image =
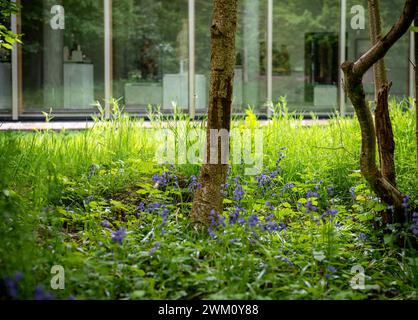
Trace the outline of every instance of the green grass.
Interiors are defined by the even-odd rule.
[[[115,104],[114,118],[107,122],[96,119],[94,129],[78,132],[4,132],[0,135],[0,278],[13,278],[16,271],[24,274],[18,282],[18,299],[33,299],[36,287],[42,287],[60,299],[75,297],[79,299],[416,299],[418,284],[418,258],[411,244],[417,240],[411,236],[404,246],[394,244],[401,234],[412,234],[410,229],[395,225],[382,228],[380,212],[386,209],[372,194],[359,173],[360,134],[357,122],[349,118],[333,117],[327,125],[303,126],[300,118],[286,112],[285,100],[280,102],[270,123],[263,126],[250,111],[246,119],[235,119],[232,127],[262,129],[264,134],[264,173],[268,175],[277,168],[278,152],[283,152],[279,174],[262,186],[252,177],[243,175],[243,166],[235,165],[231,168],[223,216],[226,225],[213,225],[208,233],[197,233],[189,226],[187,218],[191,205],[193,190],[189,190],[190,177],[199,173],[199,165],[162,166],[157,164],[155,153],[158,144],[155,137],[156,129],[167,127],[178,135],[203,127],[203,123],[191,123],[185,115],[176,114],[174,118],[166,119],[158,112],[152,114],[152,128],[145,128],[143,122],[126,117]],[[414,112],[406,101],[398,104],[392,101],[392,115],[396,140],[396,160],[399,188],[415,200],[418,193],[415,172]],[[60,264],[65,268],[65,290],[55,291],[50,289],[51,267]],[[365,272],[365,290],[355,290],[350,287],[354,266],[361,266]],[[160,175],[170,170],[167,187],[154,188],[153,174]],[[10,299],[10,279],[0,283],[0,299]],[[122,244],[112,241],[112,234],[122,227],[128,231]],[[229,215],[241,207],[240,223],[229,223]],[[245,193],[239,202],[234,201],[234,192],[241,185]],[[318,209],[305,213],[308,200]],[[318,192],[317,196],[307,199],[308,191]],[[339,210],[335,217],[327,212],[332,209]],[[327,190],[331,186],[335,189],[331,196]],[[164,217],[164,209],[168,209],[168,218]],[[354,186],[355,198],[349,192]],[[252,227],[256,214],[258,222]]]

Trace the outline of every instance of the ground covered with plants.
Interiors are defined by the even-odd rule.
[[[234,120],[233,128],[262,128],[264,135],[264,165],[262,174],[247,176],[242,165],[231,166],[225,193],[225,208],[223,213],[212,212],[213,222],[208,232],[196,232],[187,222],[194,191],[198,188],[199,165],[158,165],[155,156],[155,130],[164,127],[178,134],[180,128],[189,132],[204,125],[190,122],[180,114],[168,121],[159,113],[152,114],[151,129],[115,110],[113,120],[105,122],[95,118],[94,129],[77,132],[3,132],[0,138],[0,299],[416,299],[418,286],[418,258],[414,247],[418,230],[418,217],[408,226],[393,225],[383,226],[382,212],[391,210],[371,193],[359,172],[360,133],[356,119],[335,116],[325,125],[304,125],[302,119],[287,113],[284,100],[277,107],[271,122],[262,124],[249,110],[246,118]],[[396,158],[399,188],[410,197],[405,199],[405,212],[417,206],[415,200],[418,194],[415,171],[414,111],[407,100],[398,104],[392,103],[392,117],[397,148]],[[51,267],[61,265],[65,271],[65,290],[51,290]],[[361,286],[360,271],[364,269],[364,287],[358,288],[352,286],[353,276]]]

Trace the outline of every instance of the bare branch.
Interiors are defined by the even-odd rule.
[[[354,63],[353,69],[353,73],[357,76],[361,76],[365,74],[376,62],[383,58],[388,51],[408,30],[415,17],[418,0],[406,0],[402,15],[401,16],[396,23],[386,35],[380,39],[379,39],[377,43]]]

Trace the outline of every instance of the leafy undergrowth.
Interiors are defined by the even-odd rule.
[[[246,177],[241,166],[232,166],[225,189],[225,209],[223,213],[212,212],[212,224],[208,232],[195,232],[187,220],[194,191],[200,187],[197,180],[199,165],[158,166],[153,159],[155,146],[149,129],[135,127],[132,121],[124,117],[81,133],[51,132],[1,134],[0,139],[0,163],[9,164],[1,167],[0,204],[0,275],[4,280],[0,285],[0,299],[319,299],[416,299],[418,284],[418,260],[415,249],[418,218],[407,226],[391,225],[383,227],[380,213],[392,210],[375,198],[359,174],[357,162],[359,142],[358,128],[354,120],[334,119],[326,126],[303,127],[298,119],[286,116],[265,127],[265,157],[263,174]],[[416,190],[414,182],[413,126],[407,127],[414,118],[412,111],[398,111],[394,115],[395,132],[402,132],[404,139],[398,141],[398,167],[400,187],[412,197],[405,200],[405,212],[415,207]],[[65,290],[51,290],[51,268],[59,264],[65,269]],[[248,119],[236,125],[259,126]]]

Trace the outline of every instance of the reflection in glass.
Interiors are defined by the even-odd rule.
[[[298,0],[290,1],[279,0],[274,2],[273,15],[273,102],[277,102],[281,96],[285,96],[290,110],[304,112],[329,112],[338,108],[338,43],[339,21],[339,1],[307,0]]]
[[[369,32],[367,12],[367,1],[347,0],[347,59],[354,60],[360,58],[371,46]],[[390,95],[399,99],[406,97],[408,89],[409,67],[409,40],[407,36],[404,36],[391,48],[385,58],[385,65],[388,72],[389,81],[392,81],[392,86],[390,91]],[[383,32],[386,33],[400,16],[405,2],[401,0],[380,0],[380,7],[381,17]],[[358,5],[362,5],[365,10],[366,20],[365,29],[359,29],[353,28],[351,21],[354,15],[350,13],[352,7]],[[364,88],[366,93],[366,97],[370,102],[374,102],[375,93],[373,71],[371,68],[363,78]],[[350,102],[347,109],[353,110]]]
[[[11,55],[11,51],[4,48],[0,48],[0,113],[10,112],[12,104],[12,72]],[[8,18],[7,21],[0,18],[0,25],[10,26],[10,21]]]
[[[145,112],[148,105],[161,106],[163,111],[169,112],[173,110],[173,104],[183,109],[188,109],[188,11],[187,0],[177,0],[169,2],[164,2],[149,0],[122,0],[113,2],[113,24],[114,96],[118,98],[122,97],[127,108],[131,111]]]
[[[265,52],[266,44],[265,40],[266,30],[266,5],[265,1],[253,0],[247,0],[238,2],[238,18],[236,40],[236,60],[234,86],[233,101],[233,109],[234,113],[243,113],[248,106],[254,108],[257,113],[266,113],[266,109],[264,105],[266,101],[266,76],[265,72],[266,66]],[[210,28],[212,16],[212,5],[210,1],[196,0],[196,73],[207,79],[207,86],[206,91],[209,91],[210,67]]]
[[[103,76],[104,57],[103,42],[104,31],[103,8],[103,1],[47,0],[22,0],[22,7],[23,59],[23,103],[25,112],[53,109],[54,113],[63,110],[92,110],[92,105],[95,100],[103,100],[104,93]]]

